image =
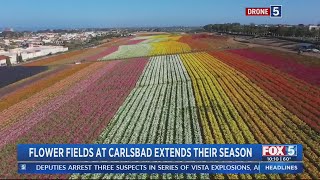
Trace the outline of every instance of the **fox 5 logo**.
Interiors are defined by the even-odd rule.
[[[297,156],[297,146],[295,145],[282,145],[284,146],[278,145],[263,145],[262,148],[262,156]]]
[[[270,8],[270,17],[273,18],[282,18],[282,5],[271,5]]]

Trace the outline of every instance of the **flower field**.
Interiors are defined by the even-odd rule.
[[[162,55],[175,54],[191,52],[191,48],[187,44],[174,41],[167,41],[163,42],[153,43],[151,45],[153,48],[149,55],[151,56]]]
[[[173,55],[169,56],[157,56],[149,59],[149,62],[133,90],[122,105],[105,130],[101,134],[96,143],[153,143],[162,144],[185,143],[189,144],[194,143],[202,143],[200,128],[197,118],[195,99],[193,98],[192,85],[189,76],[178,55]],[[118,176],[97,174],[92,176],[87,176],[87,178],[129,178],[122,175]],[[146,175],[140,176],[133,176],[130,178],[144,178]],[[170,175],[165,175],[164,178],[172,177]],[[154,175],[155,178],[160,175]]]
[[[118,46],[114,46],[109,48],[108,48],[105,50],[97,54],[91,56],[86,59],[89,61],[96,61],[101,58],[110,54],[117,51],[119,47]]]
[[[8,87],[9,91],[11,90],[11,92],[3,95],[1,98],[0,107],[0,111],[4,110],[9,107],[23,100],[28,98],[37,93],[49,87],[59,81],[86,67],[86,65],[81,65],[77,66],[70,66],[59,71],[56,71],[52,74],[45,74],[44,77],[40,77],[40,79],[36,78],[30,78],[30,79],[26,85],[21,88],[20,88],[18,83],[18,88],[17,88],[12,91],[12,87]]]
[[[183,36],[177,41],[187,44],[192,48],[192,51],[209,51],[214,50],[233,49],[242,48],[246,47],[246,45],[235,43],[230,39],[229,39],[224,36],[213,35],[205,34],[193,34],[195,35]]]
[[[200,121],[203,128],[204,139],[206,143],[264,143],[268,144],[289,143],[302,143],[304,147],[306,171],[302,176],[304,178],[320,177],[318,172],[319,166],[317,159],[319,159],[319,130],[314,130],[295,115],[289,111],[262,89],[248,78],[245,75],[206,53],[197,53],[195,54],[187,54],[181,55],[187,70],[193,80],[193,84],[196,100],[200,113]]]
[[[132,45],[140,43],[146,40],[142,39],[138,39],[136,40],[132,39],[125,44],[127,45]]]
[[[102,60],[107,60],[120,59],[124,59],[136,57],[143,57],[148,56],[151,49],[152,48],[150,44],[146,44],[142,43],[141,44],[131,45],[123,45],[118,47],[120,48],[116,51],[102,58]]]
[[[70,179],[98,179],[103,178],[126,179],[266,179],[274,178],[279,179],[318,179],[320,175],[320,88],[318,83],[320,67],[317,63],[304,64],[300,57],[287,58],[278,53],[253,49],[232,49],[243,45],[228,43],[228,38],[206,34],[186,35],[173,35],[168,34],[140,36],[97,47],[68,53],[25,64],[23,67],[37,66],[48,70],[0,88],[0,161],[5,163],[0,163],[0,177],[9,178],[39,178],[44,179],[53,178],[70,178],[66,175],[18,175],[16,169],[16,145],[23,143],[108,143],[133,144],[140,143],[163,144],[238,144],[250,144],[254,143],[269,144],[303,144],[305,173],[299,175],[275,174],[240,175],[236,174],[225,175],[191,174],[133,174],[129,175],[119,174],[73,174]],[[85,63],[79,64],[70,63],[83,59]]]
[[[136,41],[140,40],[141,42],[139,43],[153,43],[158,42],[173,41],[177,41],[183,36],[175,35],[158,35],[154,36],[142,36],[136,37],[131,40]]]
[[[235,68],[243,73],[270,95],[276,100],[280,102],[287,109],[292,111],[297,116],[315,130],[320,132],[319,122],[320,110],[316,108],[320,105],[320,92],[309,84],[305,82],[301,81],[274,68],[255,61],[248,59],[229,53],[215,52],[210,53],[216,57],[220,59],[225,63]]]
[[[59,81],[48,88],[44,89],[28,98],[15,104],[0,112],[1,132],[0,146],[1,162],[8,162],[0,164],[0,173],[2,177],[18,177],[15,170],[16,162],[16,145],[22,143],[88,143],[93,141],[98,136],[117,110],[136,83],[147,61],[144,59],[135,59],[128,61],[116,61],[105,63],[98,63],[86,64],[80,65],[87,67]],[[48,178],[46,175],[40,178]]]
[[[300,79],[316,85],[320,85],[320,71],[318,68],[314,67],[307,66],[290,60],[282,57],[278,57],[270,54],[267,54],[257,53],[253,51],[245,49],[241,49],[237,50],[231,50],[230,52],[249,58],[272,66]]]
[[[118,50],[100,59],[103,60],[124,59],[124,58],[143,57],[153,56],[166,55],[184,53],[191,52],[191,49],[188,44],[177,41],[183,36],[156,35],[158,36],[144,36],[135,38],[131,41],[141,41],[140,43],[132,45],[124,45],[120,46]]]
[[[320,65],[320,63],[317,57],[309,56],[301,56],[297,54],[293,53],[289,53],[282,51],[272,49],[268,49],[259,47],[253,47],[255,48],[250,48],[250,51],[256,52],[262,54],[262,55],[266,54],[268,55],[272,55],[279,58],[283,58],[287,60],[285,61],[291,61],[302,64],[308,66],[315,66],[315,67]]]

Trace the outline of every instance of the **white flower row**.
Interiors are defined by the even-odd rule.
[[[135,119],[131,119],[131,121],[136,121],[130,123],[133,127],[131,132],[131,137],[128,143],[132,144],[139,143],[146,143],[147,135],[150,133],[143,133],[145,132],[149,132],[149,126],[153,113],[154,115],[156,101],[153,101],[160,96],[160,88],[156,87],[158,86],[154,86],[150,88],[148,88],[149,93],[149,97],[145,96],[146,98],[145,104],[142,109],[139,116]],[[130,128],[126,129],[130,138]],[[141,140],[138,138],[142,138]],[[139,114],[137,113],[136,113],[134,114]]]
[[[183,96],[182,89],[183,83],[177,83],[177,93],[176,91],[177,96],[174,100],[178,101],[177,102],[176,107],[176,118],[175,123],[176,128],[175,133],[176,134],[175,139],[175,143],[182,144],[183,144],[185,139],[189,138],[190,137],[185,137],[184,131],[188,131],[188,129],[185,129],[184,126],[185,122],[188,121],[189,121],[189,119],[185,119],[183,118],[184,114],[183,114],[185,110],[183,107]]]
[[[176,84],[174,84],[170,86],[172,86],[171,95],[170,101],[168,105],[168,112],[165,114],[168,114],[166,132],[167,138],[166,136],[166,141],[162,143],[170,144],[173,144],[175,139],[174,134],[176,129],[175,128],[175,123],[177,119],[175,118],[176,102]]]
[[[152,50],[152,48],[150,44],[136,44],[134,45],[125,45],[119,46],[119,49],[103,58],[101,59],[103,60],[120,59],[137,57],[141,57],[148,56],[150,51]]]
[[[106,135],[105,139],[103,143],[109,144],[107,143],[121,143],[117,141],[122,137],[122,134],[126,132],[124,131],[130,122],[130,119],[128,118],[127,117],[134,114],[135,111],[138,106],[141,99],[142,99],[143,95],[145,92],[146,88],[136,88],[132,91],[136,91],[133,98],[132,97],[132,101],[130,101],[124,110],[120,115],[121,116],[117,116],[117,119],[114,119],[115,124],[114,125],[107,136]],[[115,114],[118,114],[119,110],[118,112]]]
[[[151,143],[151,144],[156,142],[157,138],[157,133],[159,129],[159,125],[162,120],[161,117],[161,113],[163,113],[163,109],[164,105],[163,103],[165,99],[165,97],[167,90],[168,87],[167,84],[163,84],[159,86],[156,87],[161,88],[161,92],[159,96],[159,99],[157,103],[158,103],[157,108],[153,111],[154,115],[153,119],[152,124],[149,130],[149,133],[145,133],[148,135],[148,139],[147,143]]]
[[[196,105],[190,78],[181,60],[179,55],[171,55],[169,56],[159,56],[151,58],[138,81],[136,86],[126,99],[106,128],[101,135],[97,143],[157,143],[161,144],[166,143],[202,143],[201,133],[196,112]],[[107,174],[106,175],[96,174],[92,176],[88,175],[82,177],[97,178],[123,178],[127,179],[153,178],[174,178],[179,179],[184,177],[184,175],[174,175],[168,174],[161,176],[155,174],[150,176],[143,174],[126,176],[122,174],[117,175]],[[186,178],[194,179],[196,175],[187,175]]]
[[[135,117],[136,119],[138,115],[142,109],[143,104],[146,100],[147,96],[148,96],[147,87],[142,87],[137,89],[141,89],[141,91],[138,95],[132,106],[128,106],[129,110],[129,112],[123,115],[125,116],[118,120],[120,120],[120,124],[119,128],[115,129],[114,132],[115,134],[111,142],[112,143],[127,143],[125,142],[121,142],[122,137],[131,135],[132,134],[128,134],[127,131],[130,127],[134,126],[132,121]]]

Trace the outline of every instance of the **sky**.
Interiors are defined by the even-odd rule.
[[[24,29],[65,28],[118,27],[177,26],[202,26],[207,24],[237,22],[244,24],[254,23],[259,24],[320,24],[320,15],[319,10],[320,4],[320,0],[221,0],[1,0],[0,21],[0,28],[9,27]],[[283,10],[283,18],[279,19],[275,19],[268,17],[249,17],[245,16],[245,7],[269,7],[271,4],[282,5]]]

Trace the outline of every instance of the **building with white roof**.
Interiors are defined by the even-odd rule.
[[[6,62],[7,58],[11,58],[10,57],[2,55],[0,55],[0,66],[6,66],[7,65]]]
[[[312,30],[320,30],[320,26],[316,25],[310,25],[309,28],[310,32]]]
[[[68,49],[67,47],[59,46],[32,46],[30,47],[25,49],[23,48],[19,48],[11,49],[8,51],[0,51],[0,55],[2,55],[10,57],[10,60],[12,64],[17,64],[17,55],[21,55],[22,56],[22,60],[25,61],[34,58],[49,55],[58,53],[68,51]]]

